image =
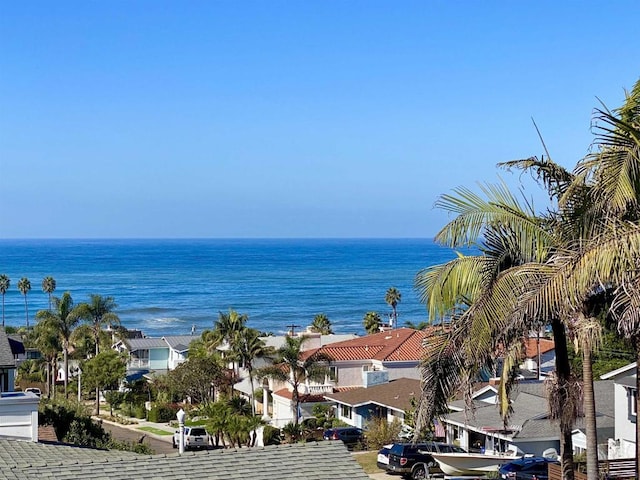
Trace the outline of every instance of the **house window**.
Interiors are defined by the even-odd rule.
[[[328,378],[329,380],[334,382],[338,382],[338,369],[336,366],[332,366],[330,367],[329,368],[329,373]]]
[[[369,366],[367,365],[363,365],[362,367],[362,371],[365,372],[369,371]]]
[[[632,417],[633,416],[637,416],[637,390],[632,388],[630,397],[631,399],[631,404],[630,409]]]
[[[342,404],[340,408],[340,411],[341,417],[351,419],[352,415],[352,409],[350,406]]]

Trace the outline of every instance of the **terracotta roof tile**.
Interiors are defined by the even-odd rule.
[[[430,335],[430,329],[419,331],[408,328],[400,328],[393,330],[364,336],[353,339],[326,345],[318,349],[309,351],[308,355],[318,352],[322,352],[336,361],[363,360],[372,359],[383,361],[417,361],[421,359],[423,352],[422,341]]]
[[[533,337],[530,337],[525,340],[526,358],[533,358],[537,357],[537,338]],[[540,338],[540,355],[555,349],[555,344],[553,340],[545,338]]]

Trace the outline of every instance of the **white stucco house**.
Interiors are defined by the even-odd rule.
[[[4,328],[0,328],[0,438],[7,439],[29,440],[34,442],[38,442],[38,411],[39,397],[32,393],[19,392],[15,391],[16,360]]]
[[[636,376],[636,363],[634,362],[601,376],[601,378],[613,381],[614,385],[614,394],[615,426],[613,436],[609,439],[608,458],[612,459],[621,458],[635,458],[636,450],[636,442],[635,444],[637,415],[636,406],[637,393]]]

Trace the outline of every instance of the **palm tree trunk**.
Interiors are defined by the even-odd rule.
[[[560,388],[559,392],[562,397],[561,402],[568,405],[568,385],[570,381],[570,366],[564,325],[559,319],[554,318],[551,323],[554,336],[556,359],[556,369],[558,380],[564,388]],[[572,435],[573,423],[567,420],[566,416],[561,416],[560,421],[560,442],[562,470],[562,476],[563,480],[574,480],[573,450]]]
[[[598,473],[597,429],[596,420],[594,390],[592,364],[591,345],[586,343],[583,347],[583,393],[584,397],[583,401],[585,429],[586,429],[587,445],[586,460],[587,458],[587,477],[590,479],[598,479]]]
[[[64,386],[65,398],[68,398],[68,378],[69,374],[68,361],[68,345],[64,345],[66,346],[63,348],[64,366]]]
[[[98,387],[96,387],[96,391],[95,410],[95,415],[98,416],[99,416],[100,412],[100,396],[99,398],[100,392],[100,388]]]
[[[26,294],[24,295],[25,299],[25,307],[26,319],[26,323],[27,331],[29,328],[29,322],[28,307],[27,298]]]

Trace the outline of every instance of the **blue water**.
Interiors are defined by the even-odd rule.
[[[400,290],[402,298],[398,306],[399,323],[427,321],[426,308],[420,303],[413,286],[416,273],[422,268],[454,259],[454,252],[425,239],[326,239],[256,240],[199,239],[195,240],[0,240],[0,272],[10,276],[11,286],[5,297],[5,316],[7,325],[21,326],[26,324],[24,297],[16,288],[20,277],[28,277],[33,287],[27,296],[30,323],[34,322],[35,311],[47,308],[48,296],[42,292],[41,283],[44,276],[53,276],[57,283],[56,297],[69,290],[75,303],[87,301],[89,294],[112,296],[118,305],[117,312],[124,327],[140,329],[148,336],[189,334],[194,324],[198,333],[212,326],[220,311],[226,312],[231,308],[249,316],[249,326],[266,332],[283,333],[292,324],[305,328],[319,312],[327,315],[336,333],[364,333],[362,318],[367,311],[376,311],[385,319],[391,310],[384,300],[387,289],[392,286]]]

